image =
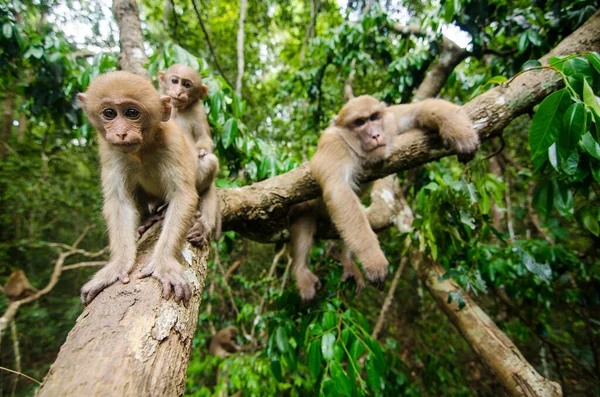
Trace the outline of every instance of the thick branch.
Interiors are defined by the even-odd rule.
[[[242,188],[222,189],[219,192],[225,230],[235,230],[257,241],[269,241],[281,237],[280,232],[287,224],[287,214],[291,205],[317,197],[319,193],[319,188],[311,175],[307,163],[292,171]],[[500,86],[481,95],[463,106],[473,121],[482,141],[501,135],[503,130],[515,117],[530,111],[532,107],[552,92],[562,87],[563,83],[559,75],[552,71],[544,70],[525,73],[517,77],[507,86]],[[402,135],[402,142],[391,157],[384,163],[366,172],[363,180],[371,181],[396,172],[412,168],[453,154],[451,150],[446,150],[437,136],[414,130]],[[539,61],[546,65],[550,57],[600,50],[600,13],[596,13],[589,21],[565,39],[553,50]]]

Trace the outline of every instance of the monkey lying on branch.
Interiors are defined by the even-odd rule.
[[[414,104],[387,106],[373,97],[365,95],[350,100],[340,111],[332,124],[321,135],[316,153],[310,161],[310,168],[323,193],[322,197],[296,205],[290,210],[290,238],[293,260],[293,271],[303,300],[312,300],[320,286],[318,277],[307,267],[318,217],[329,217],[338,231],[343,242],[342,259],[344,270],[343,280],[353,277],[357,284],[357,293],[363,288],[364,282],[360,271],[353,260],[353,254],[361,261],[368,280],[373,283],[383,283],[387,274],[388,262],[362,208],[357,194],[363,187],[358,184],[358,180],[364,169],[387,158],[394,151],[394,138],[407,131],[415,128],[439,132],[445,144],[456,151],[459,161],[465,162],[473,158],[479,146],[479,139],[473,128],[472,122],[461,107],[440,99],[430,99]]]

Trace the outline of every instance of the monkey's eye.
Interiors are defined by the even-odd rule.
[[[170,81],[174,84],[178,84],[178,79],[174,78]]]
[[[356,127],[357,126],[361,126],[365,124],[366,120],[363,118],[358,118],[360,119],[356,119],[354,123]]]
[[[380,113],[375,113],[371,115],[369,119],[371,121],[375,121],[379,119],[380,117]]]
[[[139,118],[140,117],[140,113],[137,109],[133,108],[130,108],[125,111],[125,116],[130,119],[134,120]]]
[[[183,85],[183,87],[188,88],[188,89],[192,87],[191,83],[189,82],[184,82]]]
[[[116,118],[117,114],[117,113],[114,109],[108,108],[106,109],[104,109],[102,113],[104,117],[110,120]]]

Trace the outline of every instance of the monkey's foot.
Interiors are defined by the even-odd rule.
[[[365,286],[365,282],[362,274],[360,270],[356,265],[357,264],[352,263],[352,266],[344,266],[344,271],[341,280],[342,282],[346,282],[349,278],[353,278],[355,282],[356,286],[356,297],[358,298]]]
[[[303,301],[310,301],[316,297],[317,290],[319,290],[321,286],[320,282],[318,278],[314,273],[307,269],[306,270],[297,272],[296,275],[296,279],[300,295]]]
[[[102,290],[120,280],[122,283],[126,284],[130,282],[129,273],[129,268],[126,266],[120,266],[108,264],[106,266],[95,274],[91,280],[82,287],[80,296],[83,304],[88,305]]]
[[[161,259],[154,259],[138,272],[137,277],[141,279],[148,276],[156,277],[162,285],[164,298],[169,299],[172,289],[174,292],[174,298],[176,302],[182,301],[186,306],[192,296],[192,288],[190,282],[186,279],[183,268],[175,258],[165,258]]]
[[[201,247],[209,243],[211,234],[212,234],[214,228],[211,228],[208,224],[206,220],[198,210],[195,217],[194,222],[187,235],[187,239],[190,243],[196,247]]]
[[[382,252],[375,260],[363,262],[363,267],[369,281],[380,289],[383,288],[388,271],[388,266],[389,264]]]

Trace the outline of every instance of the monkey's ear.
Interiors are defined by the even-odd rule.
[[[78,99],[81,106],[81,107],[85,109],[86,101],[86,94],[84,93],[78,93],[77,96]]]
[[[200,94],[201,99],[204,99],[207,94],[209,90],[208,86],[204,85],[202,85],[201,88],[201,96]]]
[[[162,88],[165,86],[165,72],[163,71],[159,71],[158,74],[158,79],[159,87]]]
[[[161,122],[166,122],[170,120],[171,114],[171,103],[170,105],[171,98],[170,96],[162,95],[160,98],[162,109],[161,108],[162,113]]]

